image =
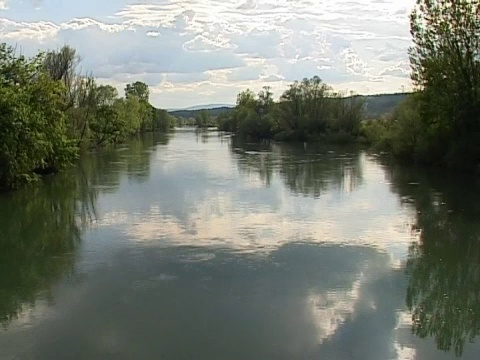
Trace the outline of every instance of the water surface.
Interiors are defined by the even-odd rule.
[[[479,186],[470,178],[385,164],[379,156],[355,147],[239,143],[218,132],[198,132],[186,129],[167,136],[151,134],[138,138],[119,148],[87,155],[73,171],[46,180],[45,184],[0,196],[0,359],[418,359],[479,359],[480,348],[477,336],[480,330],[480,205]]]

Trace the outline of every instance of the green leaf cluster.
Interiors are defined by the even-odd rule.
[[[375,123],[371,122],[364,126],[365,135],[378,145],[392,151],[395,155],[412,161],[477,172],[480,168],[480,0],[417,0],[410,19],[413,44],[409,51],[412,72],[411,76],[417,91],[405,103],[400,106],[390,119]]]
[[[38,174],[46,172],[54,172],[71,162],[76,157],[76,146],[68,135],[67,128],[67,117],[63,110],[64,102],[62,95],[64,89],[61,83],[51,79],[42,68],[44,57],[43,53],[32,59],[21,56],[16,56],[14,50],[4,44],[0,44],[0,189],[16,188],[22,184],[36,179]]]
[[[324,140],[331,135],[347,135],[343,138],[352,139],[359,135],[360,125],[364,115],[364,103],[360,98],[351,94],[336,93],[316,75],[312,79],[305,78],[301,82],[295,81],[281,96],[279,101],[275,101],[269,87],[264,87],[262,91],[256,94],[250,90],[246,90],[238,95],[236,107],[232,113],[219,117],[219,129],[227,131],[231,131],[243,136],[262,139],[274,138],[280,140],[306,141],[311,140]]]
[[[52,173],[71,163],[80,154],[82,149],[103,146],[122,142],[135,133],[147,131],[167,131],[173,127],[175,121],[163,110],[154,108],[149,102],[149,92],[148,85],[138,81],[125,87],[125,97],[119,97],[116,89],[109,85],[99,85],[93,76],[85,76],[78,73],[77,68],[80,60],[73,48],[64,45],[60,50],[40,53],[31,59],[17,54],[14,48],[0,43],[0,190],[14,189],[25,183],[35,180],[40,175]]]

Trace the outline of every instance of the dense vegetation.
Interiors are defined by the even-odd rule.
[[[336,93],[316,76],[290,85],[277,102],[267,86],[257,94],[247,89],[238,95],[236,107],[229,111],[219,111],[214,119],[209,111],[196,112],[194,117],[177,121],[176,125],[217,126],[222,130],[230,131],[247,138],[304,141],[312,140],[346,142],[362,136],[381,149],[389,151],[399,158],[412,162],[440,165],[472,171],[480,170],[480,34],[480,0],[418,0],[410,18],[413,44],[409,52],[415,91],[387,117],[364,120],[366,112],[377,113],[372,107],[378,99]],[[0,190],[15,188],[37,178],[39,174],[52,173],[73,161],[82,149],[118,143],[135,133],[147,131],[167,130],[175,124],[174,118],[164,110],[154,108],[149,102],[149,90],[146,84],[139,82],[126,85],[124,97],[119,97],[116,89],[109,85],[99,85],[92,76],[81,75],[77,70],[79,59],[75,50],[67,46],[29,58],[19,54],[5,44],[0,44]],[[382,105],[380,110],[389,108],[405,95],[397,94],[396,98]]]
[[[350,140],[359,135],[360,125],[364,112],[364,104],[360,97],[336,93],[316,76],[310,79],[305,78],[302,82],[294,82],[282,95],[279,101],[275,102],[269,87],[265,87],[257,95],[249,89],[238,94],[236,107],[229,113],[223,113],[218,116],[219,129],[234,132],[243,137],[260,139],[293,140],[298,141],[332,139],[339,141]]]
[[[365,104],[364,113],[366,119],[382,117],[391,114],[398,105],[407,98],[408,93],[396,93],[394,94],[360,95],[356,95]],[[200,113],[207,111],[215,126],[217,117],[223,118],[224,119],[226,115],[234,110],[234,106],[220,105],[216,108],[215,105],[206,105],[203,107],[196,107],[195,109],[175,110],[168,111],[175,119],[177,126],[195,126],[195,121]]]
[[[470,171],[478,171],[480,162],[480,32],[479,0],[418,0],[411,16],[411,30],[414,44],[409,51],[412,70],[411,77],[416,90],[394,113],[389,119],[367,122],[362,129],[369,140],[381,148],[390,151],[398,157],[410,161],[443,166]]]
[[[108,85],[99,85],[92,76],[82,76],[77,71],[79,60],[75,50],[66,46],[57,51],[41,53],[32,58],[16,54],[15,50],[5,44],[0,44],[0,190],[12,189],[37,178],[39,174],[51,173],[72,162],[82,149],[117,143],[124,140],[132,134],[142,131],[168,130],[173,124],[172,117],[164,110],[154,108],[149,102],[149,90],[146,84],[139,82],[126,85],[124,98],[120,98],[115,88]]]

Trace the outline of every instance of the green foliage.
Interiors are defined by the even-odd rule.
[[[113,105],[115,101],[118,97],[118,91],[113,87],[109,85],[104,85],[96,87],[96,101],[97,105],[102,106],[109,106]]]
[[[147,103],[149,102],[149,90],[148,85],[142,82],[137,81],[137,82],[131,84],[127,84],[126,88],[125,89],[125,97],[127,98],[132,97],[136,97],[141,100]]]
[[[378,119],[369,119],[362,122],[361,127],[361,133],[368,143],[372,145],[379,150],[391,150],[391,140],[392,132],[391,127],[392,121],[389,119],[382,118]]]
[[[256,139],[271,138],[273,125],[272,112],[274,104],[271,91],[267,86],[257,95],[248,89],[237,95],[237,105],[233,111],[229,114],[229,118],[225,118],[222,123],[220,129],[233,131],[237,133],[242,137],[252,138]]]
[[[203,128],[208,127],[213,125],[211,117],[208,111],[204,110],[197,114],[197,115],[195,118],[195,125],[200,128]]]
[[[236,125],[233,118],[230,114],[225,112],[220,114],[216,117],[217,126],[220,131],[235,132],[236,130]]]
[[[28,59],[22,56],[17,56],[12,49],[3,44],[0,47],[0,189],[16,188],[23,183],[36,179],[36,173],[55,171],[70,162],[75,157],[76,151],[75,146],[67,135],[66,117],[63,111],[64,103],[62,96],[63,89],[62,84],[51,79],[42,68],[42,62],[44,58],[42,54],[32,59]]]
[[[279,115],[280,126],[286,130],[293,130],[299,132],[304,137],[311,132],[321,133],[326,131],[329,120],[329,113],[328,109],[329,105],[328,99],[332,96],[330,87],[323,83],[319,77],[316,76],[311,79],[304,78],[301,82],[294,82],[289,89],[284,92],[280,99],[279,107],[280,109],[280,117]]]
[[[110,85],[97,85],[93,76],[83,76],[77,73],[76,68],[79,62],[75,49],[65,46],[57,51],[50,51],[45,54],[41,53],[31,59],[16,54],[13,49],[4,44],[0,44],[0,190],[12,189],[36,179],[39,174],[51,173],[72,162],[80,149],[107,145],[126,140],[128,136],[142,131],[167,130],[171,128],[173,121],[165,111],[154,108],[149,102],[149,90],[146,84],[139,82],[128,84],[125,90],[125,98],[118,98],[118,91]]]
[[[473,170],[480,164],[480,147],[477,142],[480,138],[480,60],[478,56],[480,47],[480,19],[478,14],[479,0],[441,0],[435,1],[419,0],[411,15],[411,29],[414,45],[409,51],[412,70],[412,80],[420,91],[418,108],[423,131],[420,135],[423,144],[413,155],[423,161],[444,164],[448,166]]]
[[[331,132],[336,133],[343,133],[355,136],[359,134],[360,130],[360,125],[364,115],[365,104],[362,98],[355,96],[353,93],[348,97],[343,94],[337,94],[330,100],[331,106],[328,127]]]
[[[418,0],[411,16],[411,30],[414,45],[409,50],[413,81],[418,90],[400,104],[388,120],[368,122],[364,124],[362,130],[368,139],[382,149],[389,150],[397,157],[415,162],[447,166],[463,170],[478,171],[480,164],[480,89],[480,60],[478,50],[480,46],[480,19],[477,10],[480,6],[480,0],[440,0],[436,1]]]
[[[166,132],[167,131],[171,129],[175,126],[175,118],[169,114],[166,110],[160,109],[155,109],[153,108],[154,113],[153,124],[153,130]]]
[[[362,133],[369,142],[375,145],[378,149],[383,150],[391,151],[396,155],[404,159],[413,160],[415,156],[419,157],[421,153],[425,153],[426,139],[422,135],[424,132],[422,121],[419,112],[419,94],[411,95],[396,108],[393,114],[383,119],[372,119],[365,121],[362,125]]]
[[[322,82],[320,78],[316,76],[310,79],[305,78],[302,82],[294,82],[283,94],[278,102],[274,101],[272,92],[267,86],[257,95],[250,90],[246,90],[238,95],[236,108],[230,113],[219,118],[219,129],[236,132],[239,136],[264,139],[273,138],[278,141],[330,141],[347,142],[352,141],[360,134],[360,124],[364,114],[364,101],[359,97],[333,93],[330,87]]]

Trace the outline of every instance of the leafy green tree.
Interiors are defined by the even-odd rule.
[[[335,132],[342,132],[353,135],[359,135],[361,122],[364,117],[365,104],[360,97],[356,96],[352,93],[347,97],[343,92],[338,94],[334,95],[330,103],[331,109],[331,116],[329,120],[328,128]]]
[[[76,137],[78,146],[82,148],[90,146],[89,127],[95,113],[97,105],[97,87],[95,79],[92,76],[86,77],[76,76],[73,95],[73,106],[69,107],[66,111],[68,117],[69,131],[72,137]]]
[[[273,120],[272,117],[272,110],[274,106],[273,94],[268,87],[264,87],[264,89],[257,95],[248,89],[237,96],[237,105],[232,115],[231,115],[233,119],[230,126],[235,127],[240,136],[259,139],[268,138],[272,137]]]
[[[31,59],[16,54],[14,50],[5,44],[0,44],[0,190],[15,188],[21,184],[36,179],[39,174],[51,173],[72,162],[80,149],[117,143],[138,132],[158,130],[165,131],[172,127],[173,121],[164,110],[156,109],[149,103],[149,89],[145,83],[135,82],[126,86],[124,99],[119,98],[117,90],[109,85],[97,85],[94,77],[80,75],[77,70],[80,59],[73,48],[65,46],[58,50],[39,54]]]
[[[225,112],[218,115],[216,119],[218,129],[221,131],[234,132],[238,131],[237,130],[234,116],[230,113]]]
[[[140,124],[139,131],[153,131],[154,112],[151,105],[149,103],[149,89],[148,85],[142,82],[138,81],[131,84],[127,84],[125,91],[125,96],[127,101],[133,99],[137,99],[140,105],[137,107],[138,115],[140,119]]]
[[[141,100],[142,100],[147,103],[149,102],[149,90],[148,85],[142,82],[138,81],[131,84],[127,84],[125,90],[125,97],[128,98],[132,96],[134,96]]]
[[[273,93],[271,92],[271,88],[267,86],[266,86],[258,93],[258,97],[256,101],[256,111],[257,113],[260,117],[267,116],[271,113],[275,104],[273,97]]]
[[[96,88],[96,101],[97,105],[104,106],[112,106],[117,98],[118,98],[118,92],[113,86],[107,85],[101,85]]]
[[[279,114],[278,119],[280,124],[280,128],[286,130],[298,130],[301,128],[301,124],[305,122],[305,109],[303,105],[303,101],[302,92],[299,84],[297,81],[290,85],[289,89],[284,92],[280,98],[279,107]]]
[[[266,139],[274,136],[274,140],[283,140],[298,141],[327,139],[328,134],[333,141],[332,133],[339,135],[345,134],[344,138],[350,141],[360,134],[360,124],[364,116],[364,104],[359,97],[333,93],[331,88],[316,75],[310,79],[306,78],[300,82],[296,81],[282,94],[278,103],[275,102],[269,87],[265,87],[257,95],[249,89],[238,94],[236,107],[232,112],[218,119],[219,129],[238,133],[243,136]],[[340,140],[339,136],[335,137]]]
[[[11,47],[1,44],[0,49],[0,189],[16,188],[22,183],[28,182],[36,178],[36,173],[52,172],[69,163],[76,156],[76,147],[68,135],[64,108],[63,87],[60,82],[52,80],[43,68],[44,55],[40,54],[32,59],[28,59],[23,56],[17,56]]]
[[[212,121],[210,114],[207,110],[201,110],[203,111],[199,112],[195,118],[195,124],[196,126],[201,128],[210,126],[210,125]]]
[[[124,128],[124,123],[119,119],[119,115],[113,106],[101,105],[95,110],[95,115],[90,123],[90,127],[92,134],[93,145],[100,146],[110,143],[115,143],[123,135],[122,131]]]
[[[310,79],[306,78],[301,82],[295,81],[283,94],[280,99],[281,121],[281,127],[286,130],[290,130],[297,131],[303,135],[313,132],[325,132],[327,127],[329,117],[328,104],[328,98],[331,97],[331,89],[317,76]]]
[[[129,98],[122,98],[116,100],[113,106],[118,115],[119,118],[124,122],[124,126],[122,128],[122,134],[124,137],[138,132],[140,130],[142,121],[140,114],[141,102],[135,97],[131,97]]]
[[[480,19],[479,14],[480,0],[418,0],[411,16],[411,31],[414,44],[409,51],[412,70],[412,79],[420,94],[420,114],[423,126],[423,153],[420,160],[431,162],[446,163],[452,166],[473,169],[480,163],[480,85]]]
[[[153,126],[153,130],[158,131],[167,131],[174,127],[175,125],[175,120],[166,110],[162,109],[157,109],[153,108],[154,113]]]
[[[52,80],[61,82],[64,86],[65,106],[67,108],[75,107],[75,100],[78,89],[77,85],[79,85],[76,69],[80,61],[75,49],[67,45],[56,51],[47,51],[43,60],[43,67]]]

